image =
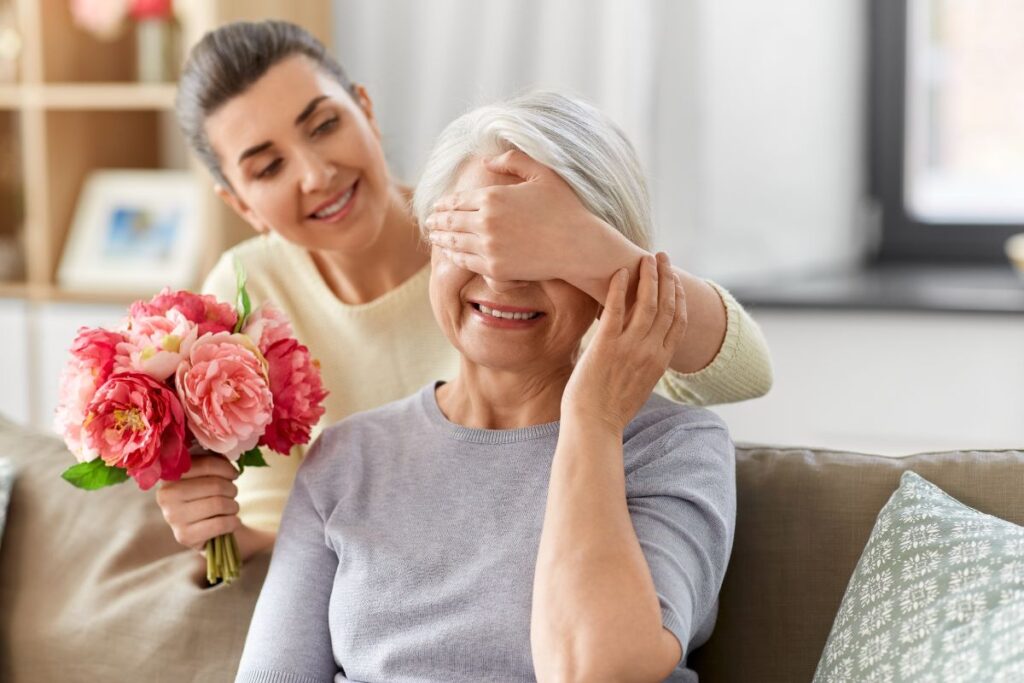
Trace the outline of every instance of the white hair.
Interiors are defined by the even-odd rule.
[[[467,161],[476,156],[494,156],[516,148],[553,170],[571,187],[588,210],[615,228],[632,242],[645,249],[650,249],[651,225],[649,197],[642,170],[633,148],[618,126],[599,110],[587,102],[551,91],[534,91],[507,100],[477,108],[459,117],[444,129],[427,161],[413,198],[413,212],[421,226],[438,200],[451,189]]]

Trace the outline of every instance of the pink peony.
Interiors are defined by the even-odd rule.
[[[171,309],[176,309],[187,319],[198,326],[198,335],[202,336],[208,333],[231,332],[237,322],[237,313],[232,305],[219,302],[212,295],[200,295],[185,291],[173,291],[169,288],[166,288],[148,302],[136,301],[129,308],[129,318],[141,318],[166,315]]]
[[[143,490],[148,490],[159,480],[177,480],[190,468],[191,462],[185,439],[185,417],[177,397],[171,389],[147,375],[134,372],[115,373],[97,390],[87,409],[87,415],[82,428],[83,441],[89,450],[98,454],[107,465],[125,468]]]
[[[88,452],[82,442],[82,424],[86,417],[86,411],[97,390],[114,372],[117,345],[124,341],[121,334],[101,329],[83,328],[79,329],[71,348],[71,356],[64,368],[60,378],[58,404],[55,420],[55,428],[64,438],[67,445],[78,460],[84,462],[94,459],[97,454]]]
[[[311,429],[325,412],[322,403],[327,394],[323,387],[318,365],[310,358],[309,349],[290,338],[275,342],[268,348],[265,355],[269,366],[270,387],[273,395],[273,419],[260,441],[260,445],[265,445],[278,452],[287,455],[294,444],[304,444],[309,441]]]
[[[172,376],[198,335],[198,326],[189,320],[177,309],[171,309],[164,315],[129,318],[125,334],[126,339],[117,346],[117,365],[136,372],[141,372],[150,376],[159,381],[163,381]]]
[[[204,447],[234,460],[242,453],[255,447],[266,425],[272,420],[273,398],[269,387],[264,357],[246,335],[221,332],[199,338],[191,347],[188,356],[177,369],[176,385],[192,432],[198,442]]]
[[[271,345],[279,341],[292,337],[293,333],[290,323],[286,315],[270,302],[266,302],[250,314],[241,333],[248,335],[264,355]]]

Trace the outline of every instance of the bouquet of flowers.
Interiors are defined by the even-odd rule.
[[[308,443],[312,428],[322,415],[325,395],[318,364],[294,337],[290,323],[281,311],[268,302],[252,311],[242,268],[237,264],[237,304],[221,303],[211,296],[165,289],[149,301],[137,301],[130,306],[126,319],[115,329],[80,328],[71,348],[71,356],[62,373],[56,427],[79,462],[61,474],[65,480],[83,489],[97,489],[133,478],[142,490],[151,489],[159,480],[176,481],[191,467],[190,448],[197,447],[223,455],[243,471],[246,466],[266,466],[259,447],[263,446],[287,456],[295,445]],[[205,551],[209,583],[238,578],[241,564],[233,533],[207,541]]]

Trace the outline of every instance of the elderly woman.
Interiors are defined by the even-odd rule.
[[[612,277],[603,309],[591,296],[561,280],[501,282],[468,271],[434,245],[429,296],[438,325],[461,356],[458,374],[448,383],[434,382],[406,399],[354,415],[324,431],[302,464],[285,510],[269,572],[252,621],[237,681],[338,681],[694,681],[697,676],[685,666],[687,652],[706,641],[715,623],[718,593],[730,554],[735,518],[734,452],[723,422],[705,409],[681,406],[650,393],[670,360],[684,326],[681,285],[664,255],[644,258],[634,292],[623,269]],[[489,171],[480,159],[518,148],[560,174],[591,211],[643,248],[647,247],[649,222],[646,191],[634,153],[618,129],[591,106],[559,95],[541,92],[473,111],[449,125],[433,153],[414,199],[416,214],[423,220],[439,196],[515,180]],[[593,325],[593,338],[581,355],[581,340]]]

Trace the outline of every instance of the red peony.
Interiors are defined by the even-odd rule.
[[[87,409],[82,429],[82,439],[87,449],[98,454],[107,465],[124,468],[143,490],[148,490],[159,480],[178,480],[190,467],[191,462],[185,439],[185,415],[176,394],[165,385],[144,374],[135,372],[123,372],[111,376],[96,392]]]
[[[272,343],[264,354],[269,366],[268,372],[273,400],[273,416],[259,443],[287,456],[293,445],[308,443],[312,428],[324,413],[322,402],[328,392],[324,390],[317,363],[311,359],[308,348],[289,338]]]

